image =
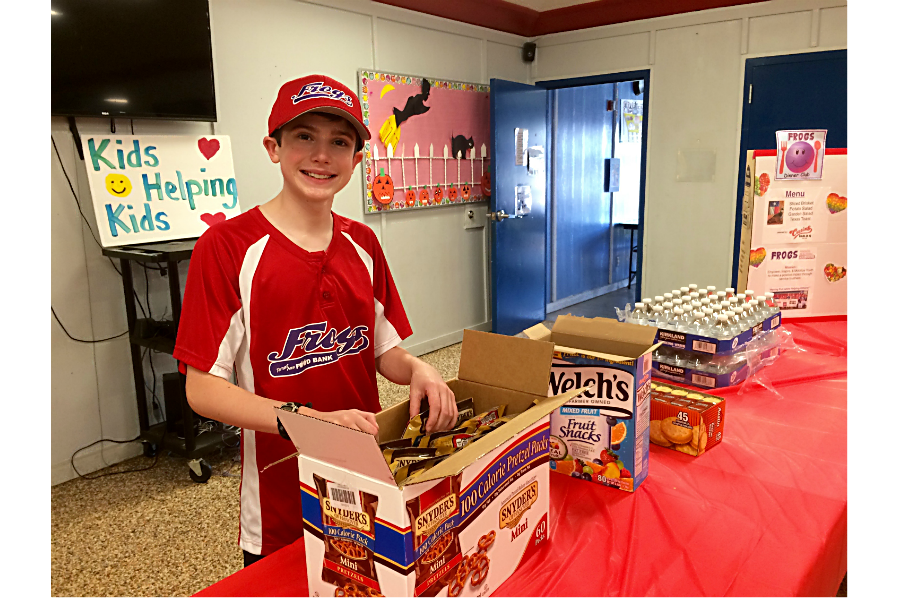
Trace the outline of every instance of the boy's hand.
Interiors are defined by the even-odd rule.
[[[439,372],[431,366],[421,361],[416,361],[417,363],[413,369],[410,384],[410,418],[420,413],[424,408],[422,404],[423,397],[427,399],[430,410],[426,425],[426,432],[430,433],[438,431],[446,430],[455,425],[458,419],[458,413],[453,392],[449,388],[443,380]]]
[[[378,432],[378,425],[374,414],[354,409],[329,412],[323,412],[307,409],[306,414],[327,421],[377,436]]]

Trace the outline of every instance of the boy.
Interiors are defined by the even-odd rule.
[[[243,428],[241,442],[242,461],[240,539],[246,566],[303,536],[297,461],[287,461],[261,472],[264,467],[296,451],[272,409],[287,408],[375,435],[379,432],[373,413],[380,411],[375,370],[397,384],[410,385],[410,415],[419,414],[425,396],[431,411],[427,431],[447,429],[457,422],[455,398],[436,370],[397,346],[412,333],[382,250],[373,232],[366,226],[331,212],[334,195],[346,185],[361,159],[364,141],[370,139],[355,92],[329,77],[312,75],[283,84],[273,105],[263,143],[271,161],[280,166],[284,188],[271,201],[210,228],[196,243],[190,264],[174,357],[185,365],[187,401],[198,414]],[[237,387],[228,382],[234,371]]]

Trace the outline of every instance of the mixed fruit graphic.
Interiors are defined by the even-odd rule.
[[[847,198],[836,193],[831,192],[827,197],[826,204],[828,209],[831,214],[835,214],[844,210],[847,208]]]
[[[605,449],[600,452],[600,462],[598,463],[566,455],[562,460],[550,460],[550,468],[562,474],[598,483],[609,483],[615,485],[617,481],[603,481],[602,477],[608,480],[618,480],[620,483],[619,487],[625,487],[633,485],[633,478],[631,473],[620,459],[616,452]]]
[[[771,182],[770,177],[767,173],[763,173],[755,178],[754,193],[758,196],[764,196]]]
[[[828,263],[824,268],[824,272],[826,279],[830,282],[836,282],[844,278],[847,274],[847,269],[841,266],[837,266],[832,263]]]

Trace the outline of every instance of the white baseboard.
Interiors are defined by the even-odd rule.
[[[546,305],[546,312],[551,313],[562,309],[594,298],[617,290],[626,287],[629,281],[625,279],[620,281],[598,288],[551,302]]]
[[[463,329],[455,332],[412,345],[404,348],[409,352],[416,357],[461,342],[463,338]],[[491,331],[492,325],[492,321],[487,321],[480,324],[475,325],[465,328],[481,331]]]
[[[126,444],[106,444],[101,453],[101,444],[79,453],[75,460],[79,472],[84,475],[89,473],[140,455],[144,452],[140,441]],[[53,464],[51,470],[51,485],[55,485],[79,477],[72,468],[70,460],[66,459]]]

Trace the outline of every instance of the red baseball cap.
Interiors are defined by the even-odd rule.
[[[270,136],[279,128],[300,115],[313,111],[335,114],[345,118],[354,126],[363,142],[372,138],[371,134],[363,122],[361,105],[358,97],[351,89],[334,79],[323,75],[313,74],[285,83],[280,89],[268,119],[268,132]]]

